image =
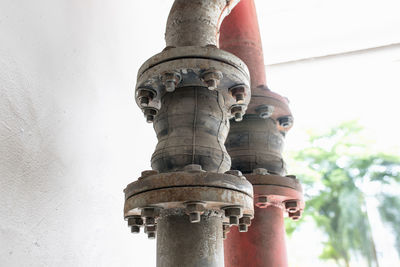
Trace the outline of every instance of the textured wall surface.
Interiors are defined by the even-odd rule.
[[[155,144],[155,135],[151,126],[146,123],[134,101],[133,93],[137,70],[147,58],[162,50],[165,25],[151,24],[144,27],[144,17],[136,15],[150,9],[150,5],[158,5],[158,21],[165,21],[172,1],[117,1],[106,0],[100,1],[60,0],[1,0],[0,5],[0,266],[155,266],[155,240],[147,240],[144,235],[132,236],[123,219],[123,188],[140,174],[141,170],[150,169],[150,160]]]

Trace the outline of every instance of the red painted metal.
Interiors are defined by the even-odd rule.
[[[251,223],[247,233],[240,233],[237,229],[237,227],[233,227],[227,236],[227,238],[224,242],[225,267],[287,267],[287,259],[285,241],[285,235],[283,211],[280,207],[270,206],[266,208],[255,208],[255,216]]]
[[[262,46],[254,0],[241,0],[231,12],[224,20],[220,28],[220,32],[219,45],[221,49],[231,52],[243,60],[249,68],[252,84],[254,89],[260,85],[266,85],[266,80],[264,62]]]
[[[273,206],[269,206],[265,208],[255,208],[255,216],[247,233],[239,233],[237,228],[233,226],[224,243],[225,257],[225,266],[230,267],[287,267],[287,261],[283,210],[279,207]],[[252,90],[252,97],[247,114],[252,113],[254,114],[256,105],[265,104],[270,104],[269,100],[281,103],[285,110],[290,116],[290,111],[287,106],[287,100],[267,89],[266,82],[264,61],[260,34],[254,1],[252,0],[241,0],[233,10],[230,15],[226,17],[221,26],[219,43],[220,48],[232,53],[242,59],[247,65],[250,71]]]

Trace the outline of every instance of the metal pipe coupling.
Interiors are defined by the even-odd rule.
[[[254,215],[253,196],[253,187],[239,171],[229,171],[225,173],[213,173],[202,170],[200,165],[187,165],[183,171],[166,173],[159,173],[156,171],[144,171],[138,180],[128,185],[124,191],[125,195],[124,216],[132,230],[133,233],[139,233],[141,227],[143,227],[149,238],[155,238],[157,229],[157,221],[165,216],[170,216],[171,211],[175,213],[183,212],[190,223],[199,223],[203,216],[210,216],[210,212],[217,216],[222,217],[223,227],[224,234],[226,232],[226,228],[232,225],[237,225],[242,229],[247,229]]]

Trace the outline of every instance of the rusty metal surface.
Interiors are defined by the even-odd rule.
[[[167,46],[185,46],[198,45],[200,46],[213,45],[217,46],[218,31],[220,24],[224,18],[236,4],[240,0],[232,0],[228,1],[224,0],[175,0],[170,12],[167,23],[165,37]]]
[[[229,53],[221,50],[215,47],[179,47],[166,50],[154,56],[144,63],[138,73],[138,77],[136,87],[136,101],[139,107],[143,110],[150,108],[157,110],[161,108],[163,96],[172,92],[177,88],[185,87],[203,87],[216,90],[223,98],[221,104],[230,117],[229,109],[238,102],[229,91],[228,89],[242,84],[244,90],[244,98],[242,104],[245,111],[250,100],[250,78],[247,67],[240,59]],[[144,107],[141,101],[141,91],[148,90],[154,93]],[[175,73],[179,78],[174,80],[173,88],[170,90],[166,83],[166,76]],[[208,82],[207,75],[214,72],[220,73],[220,77],[212,79],[217,83],[212,88]]]
[[[126,201],[125,199],[124,216],[127,218],[141,214],[143,208],[148,207],[156,207],[162,209],[185,209],[188,202],[196,202],[203,203],[206,210],[220,210],[226,207],[236,206],[240,206],[243,214],[253,216],[253,189],[250,183],[242,176],[237,176],[230,174],[211,173],[202,171],[194,171],[192,172],[181,172],[154,174],[150,175],[128,185],[125,191]]]

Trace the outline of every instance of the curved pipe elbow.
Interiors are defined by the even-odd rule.
[[[175,0],[170,12],[167,23],[165,37],[167,47],[196,46],[204,46],[209,45],[218,46],[218,42],[219,28],[225,16],[229,14],[230,10],[241,0]]]

